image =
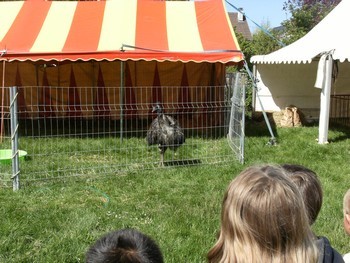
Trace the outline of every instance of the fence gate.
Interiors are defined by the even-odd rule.
[[[244,142],[245,136],[244,132],[245,124],[245,91],[246,75],[242,73],[238,72],[236,73],[228,73],[226,82],[228,86],[232,87],[231,107],[229,127],[229,131],[227,137],[229,145],[235,154],[237,159],[240,163],[244,163]]]
[[[81,87],[18,87],[14,98],[10,98],[10,86],[2,89],[1,126],[1,136],[0,153],[10,150],[9,160],[0,159],[0,187],[8,187],[13,183],[14,173],[19,173],[21,182],[75,177],[97,177],[103,175],[116,176],[129,171],[159,168],[160,155],[157,145],[148,146],[145,137],[151,123],[156,117],[149,102],[154,93],[154,87],[126,87],[122,92],[120,87]],[[227,84],[223,86],[169,87],[162,87],[161,94],[162,102],[165,113],[177,119],[183,129],[186,141],[175,153],[169,149],[165,153],[165,168],[187,165],[226,163],[238,160],[244,162],[244,75],[238,74],[227,74]],[[131,90],[135,99],[125,104],[125,100],[113,99],[122,96],[130,96]],[[19,158],[19,172],[14,172],[12,164],[14,158]],[[18,108],[17,113],[11,113],[10,109],[17,102]],[[18,143],[13,143],[14,133],[18,136]],[[18,118],[18,123],[12,123],[15,114]],[[171,101],[173,97],[180,98],[175,102]]]

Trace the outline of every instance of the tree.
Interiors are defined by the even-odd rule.
[[[266,22],[261,29],[256,30],[253,35],[251,40],[246,39],[242,34],[236,32],[236,35],[238,42],[247,62],[248,62],[250,69],[251,67],[250,63],[250,58],[255,55],[262,54],[267,54],[272,52],[282,47],[278,40],[281,38],[281,31],[277,30],[271,29],[268,22]]]
[[[287,44],[289,44],[295,41],[303,36],[307,33],[327,15],[341,0],[287,0],[284,4],[283,10],[291,14],[291,18],[282,22],[285,32],[283,41]]]
[[[251,56],[258,54],[266,54],[276,50],[281,47],[278,42],[279,36],[279,31],[273,30],[272,31],[268,23],[266,23],[263,28],[256,31],[253,35],[253,39],[251,40],[246,39],[241,33],[236,33],[236,36],[242,52],[243,52],[244,56],[250,70],[252,70],[252,66],[250,62]],[[246,109],[246,117],[252,117],[252,105],[253,89],[253,85],[252,80],[248,79],[246,85],[246,99],[245,103]],[[238,69],[236,68],[237,67],[230,67],[227,72],[232,72]],[[269,31],[269,34],[268,34],[264,31]],[[245,72],[245,69],[242,70]]]
[[[268,54],[281,48],[280,41],[287,45],[295,41],[303,36],[307,33],[327,15],[341,0],[287,0],[284,4],[284,11],[291,13],[291,18],[282,22],[282,29],[274,29],[270,28],[269,23],[264,24],[261,29],[256,30],[253,35],[253,39],[250,41],[246,39],[240,34],[236,34],[239,44],[247,62],[248,62],[249,68],[252,68],[250,61],[251,56],[256,55]],[[247,85],[247,97],[246,102],[247,110],[251,111],[252,93],[252,84],[250,79]]]
[[[285,12],[290,13],[290,18],[282,22],[282,29],[279,30],[270,28],[269,23],[262,25],[262,29],[258,29],[253,35],[253,40],[249,42],[237,36],[242,50],[248,62],[252,55],[267,54],[272,52],[282,47],[279,43],[279,41],[287,45],[297,40],[306,34],[328,14],[341,0],[287,0],[284,4],[283,8]],[[270,35],[265,32],[268,31]]]
[[[281,31],[273,29],[269,26],[269,23],[264,24],[266,25],[262,25],[262,29],[257,30],[254,34],[253,36],[252,45],[252,52],[254,55],[257,54],[267,54],[272,52],[282,47],[279,43],[279,42],[281,38]]]

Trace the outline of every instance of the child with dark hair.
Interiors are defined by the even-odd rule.
[[[281,166],[287,173],[289,177],[298,187],[303,199],[307,212],[309,220],[311,226],[316,220],[319,213],[321,209],[323,198],[323,193],[321,184],[315,172],[305,166],[292,164],[285,164]],[[325,236],[318,237],[314,236],[318,239],[316,240],[320,253],[318,263],[338,262],[343,263],[344,261],[340,253],[335,250],[330,244],[329,240]]]
[[[110,262],[117,263],[163,263],[163,257],[160,249],[154,240],[148,236],[134,229],[124,229],[112,232],[105,235],[95,242],[89,249],[86,254],[86,263],[106,263]]]

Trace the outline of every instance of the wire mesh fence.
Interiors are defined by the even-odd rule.
[[[227,82],[229,86],[233,87],[233,93],[231,99],[231,107],[229,127],[228,135],[227,136],[229,145],[235,154],[237,159],[242,163],[244,163],[244,141],[245,137],[244,133],[245,125],[245,103],[246,83],[247,77],[245,74],[238,73],[234,74],[227,74]]]
[[[26,158],[20,160],[20,177],[22,182],[73,177],[93,177],[119,174],[126,171],[152,169],[160,166],[160,156],[158,145],[148,145],[145,138],[151,123],[158,116],[151,110],[156,98],[163,107],[164,113],[176,119],[182,128],[185,136],[185,141],[175,152],[168,149],[165,153],[164,167],[220,163],[236,160],[235,154],[232,150],[232,143],[228,144],[229,127],[232,123],[232,106],[235,87],[232,81],[228,85],[222,86],[160,87],[117,87],[37,87],[31,86],[19,87],[17,96],[19,149],[27,152]],[[11,149],[10,108],[9,88],[4,88],[2,97],[1,138],[1,150]],[[0,180],[2,186],[10,186],[12,173],[10,164],[1,160],[0,167]],[[235,118],[242,118],[245,113],[241,111]],[[242,148],[238,146],[238,156],[242,156]],[[243,136],[242,132],[234,135]],[[239,122],[242,126],[242,120],[234,120]],[[241,138],[236,143],[242,143]],[[174,102],[174,97],[179,98]]]
[[[331,95],[330,114],[330,123],[333,124],[339,124],[348,127],[350,126],[350,95],[346,94],[343,94],[339,95]]]

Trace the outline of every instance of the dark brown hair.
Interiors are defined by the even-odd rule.
[[[293,164],[285,164],[281,167],[286,170],[287,174],[298,187],[301,194],[303,198],[308,215],[310,226],[315,222],[320,211],[322,206],[323,198],[323,193],[321,184],[315,172],[310,169],[305,167],[305,166]]]
[[[106,263],[110,262],[117,263],[163,263],[163,256],[158,246],[152,238],[134,229],[123,229],[117,231],[111,232],[105,235],[95,242],[89,249],[86,254],[86,263]]]

